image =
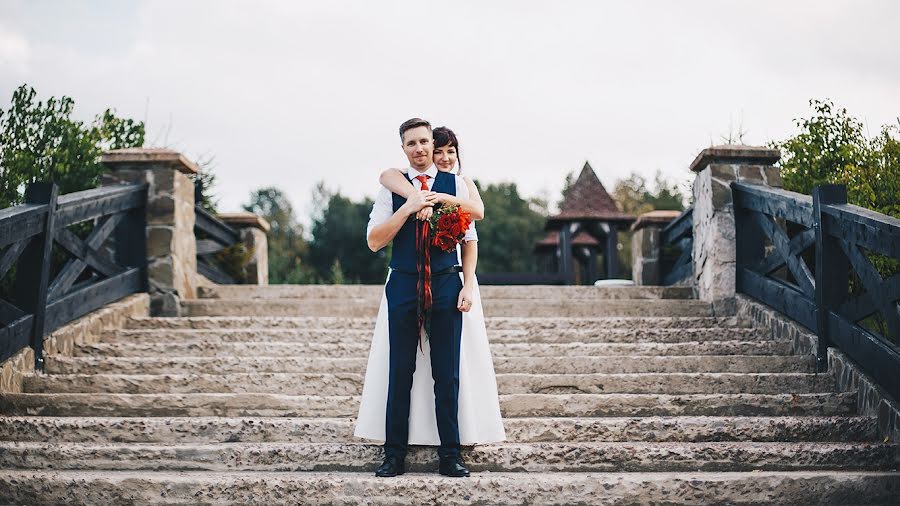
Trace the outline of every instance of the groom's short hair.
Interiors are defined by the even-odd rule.
[[[400,125],[399,129],[399,133],[402,141],[405,132],[411,129],[424,126],[430,131],[433,130],[431,124],[427,121],[423,119],[419,118],[412,118],[405,121]]]

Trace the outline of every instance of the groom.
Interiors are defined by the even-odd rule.
[[[468,190],[464,180],[452,174],[438,171],[433,164],[433,142],[431,125],[425,120],[414,118],[403,123],[399,129],[403,149],[411,165],[406,175],[418,191],[406,200],[382,187],[373,206],[367,232],[368,246],[375,252],[392,242],[391,274],[385,289],[388,305],[389,339],[389,380],[386,413],[385,460],[375,473],[380,477],[393,477],[404,473],[409,429],[410,397],[419,339],[419,323],[417,314],[419,273],[415,215],[421,209],[432,206],[434,193],[441,192],[468,199]],[[429,244],[432,298],[429,341],[434,385],[436,417],[441,444],[438,450],[440,474],[458,477],[470,476],[460,460],[460,439],[457,417],[458,401],[460,345],[462,317],[456,303],[462,286],[456,252],[448,253]],[[465,241],[477,240],[473,226],[466,233]]]

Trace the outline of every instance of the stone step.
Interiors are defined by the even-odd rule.
[[[712,306],[706,302],[695,300],[621,300],[614,299],[600,301],[558,298],[554,299],[484,299],[483,304],[484,316],[521,317],[704,317],[713,315]],[[375,317],[379,308],[379,300],[357,299],[310,299],[201,299],[183,300],[181,306],[183,314],[190,317],[211,316],[304,316]]]
[[[527,286],[479,286],[480,292],[485,299],[582,299],[600,300],[621,299],[689,299],[694,297],[694,288],[679,286],[633,286],[611,287],[579,286],[529,285]],[[198,297],[208,299],[295,299],[299,298],[330,299],[345,299],[362,298],[376,301],[381,298],[384,291],[384,285],[285,285],[218,285],[198,288]]]
[[[600,442],[631,441],[635,442],[800,441],[864,442],[878,440],[877,418],[873,417],[845,416],[816,417],[811,416],[759,417],[685,417],[599,418],[508,418],[503,421],[509,442],[572,442],[583,441]],[[0,417],[0,441],[40,442],[131,443],[199,443],[266,442],[329,443],[359,440],[353,436],[354,420],[349,418],[264,418],[182,417],[166,418],[142,417]]]
[[[192,504],[271,504],[346,505],[357,504],[401,506],[436,504],[451,506],[482,505],[563,504],[575,506],[606,504],[837,504],[895,505],[900,483],[900,473],[880,471],[715,472],[645,473],[477,473],[467,479],[444,478],[435,472],[411,473],[391,479],[377,478],[370,473],[177,472],[82,471],[6,471],[0,475],[0,502],[19,504]]]
[[[567,374],[618,373],[730,372],[734,373],[755,372],[773,373],[810,372],[814,370],[814,357],[810,355],[709,355],[697,356],[531,357],[493,357],[496,373]],[[308,373],[364,372],[368,358],[262,357],[241,357],[235,356],[213,357],[70,357],[56,355],[46,359],[45,369],[48,374],[84,374],[107,373],[132,374],[175,374],[196,373],[219,374],[263,372]]]
[[[643,394],[515,394],[500,396],[501,412],[507,418],[536,417],[612,417],[657,416],[831,416],[855,414],[857,394],[848,393],[780,394],[687,394],[683,395]],[[29,394],[0,394],[0,412],[5,415],[62,416],[116,416],[163,417],[195,416],[326,417],[356,417],[358,410],[358,396],[294,396],[256,393],[250,394],[221,393],[217,394],[119,394],[109,393]]]
[[[223,375],[186,373],[161,375],[145,374],[111,374],[35,375],[24,377],[24,391],[34,393],[119,393],[142,394],[165,393],[271,393],[291,395],[359,395],[362,391],[364,374],[344,373],[241,373]],[[498,390],[502,394],[535,393],[555,394],[574,393],[653,393],[675,394],[704,393],[823,393],[833,391],[835,381],[829,374],[789,373],[658,373],[620,374],[537,374],[503,373],[497,375]]]
[[[600,317],[588,318],[550,317],[486,317],[485,322],[488,330],[518,330],[523,331],[556,330],[605,331],[616,329],[624,329],[634,332],[651,331],[665,329],[719,329],[731,327],[749,328],[749,323],[735,317]],[[373,317],[297,316],[205,316],[201,317],[134,317],[126,320],[126,329],[289,329],[372,330],[375,322]]]
[[[144,343],[137,340],[127,341],[121,339],[110,342],[75,347],[74,355],[82,357],[143,357],[160,356],[183,357],[220,356],[297,356],[342,358],[367,357],[371,347],[370,342],[363,340],[351,343],[276,342],[263,341],[230,343],[176,342],[169,343],[157,342]],[[713,355],[791,355],[794,345],[789,341],[734,341],[671,343],[496,343],[491,345],[492,356],[498,357],[614,356],[652,355],[658,356]]]
[[[718,472],[828,470],[896,470],[900,462],[900,444],[821,442],[812,443],[766,442],[645,443],[635,442],[612,442],[608,443],[509,443],[463,448],[462,458],[473,472],[657,472],[714,471]],[[319,471],[371,471],[379,465],[384,455],[381,445],[365,443],[239,443],[163,445],[155,444],[113,443],[101,444],[79,443],[0,442],[0,469],[65,470],[265,471],[286,472]],[[423,472],[437,468],[437,455],[432,447],[411,447],[406,459],[407,467],[414,472]]]
[[[160,329],[129,329],[106,332],[100,337],[105,343],[180,344],[188,346],[246,342],[256,342],[309,343],[368,347],[371,342],[373,327],[362,329],[340,330],[321,328],[290,329],[286,328]],[[489,339],[492,346],[496,344],[549,344],[588,343],[592,344],[615,343],[696,343],[727,341],[747,341],[770,342],[761,338],[755,329],[743,328],[685,328],[681,329],[542,329],[530,330],[498,329],[489,331]]]

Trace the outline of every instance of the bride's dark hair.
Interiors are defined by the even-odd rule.
[[[433,129],[433,133],[434,149],[448,146],[456,148],[457,152],[457,160],[458,168],[457,175],[461,174],[462,166],[459,150],[460,150],[458,140],[454,132],[445,126],[441,126]]]

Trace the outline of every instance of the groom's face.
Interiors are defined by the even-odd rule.
[[[423,171],[432,165],[433,149],[433,139],[431,130],[423,125],[406,131],[403,135],[403,149],[407,157],[412,168]]]

